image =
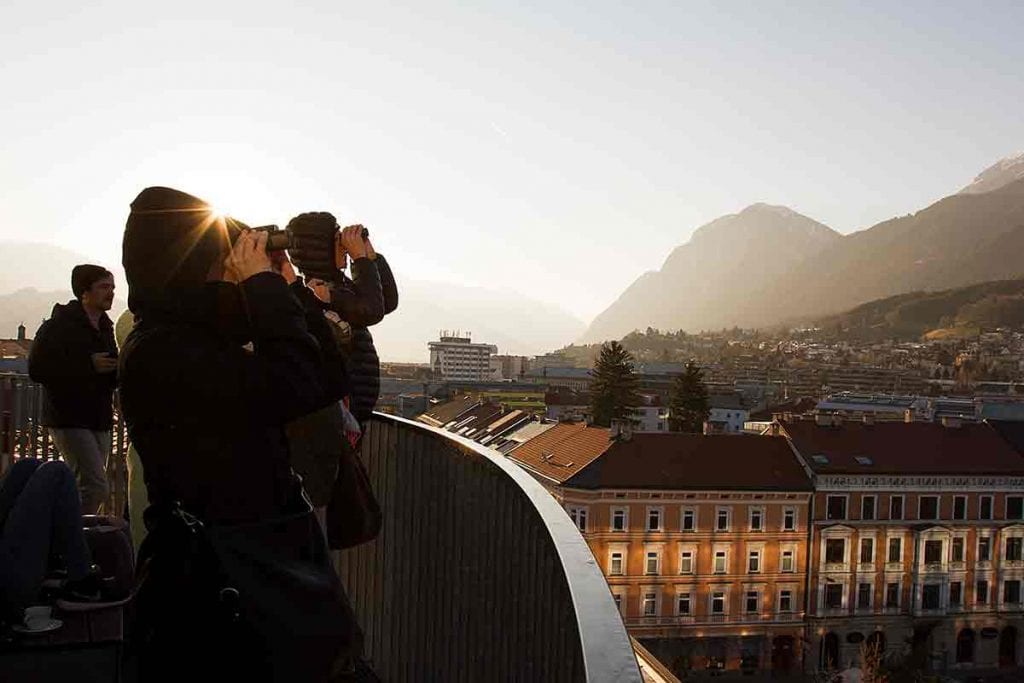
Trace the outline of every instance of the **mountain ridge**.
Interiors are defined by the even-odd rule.
[[[619,338],[633,330],[649,327],[695,331],[737,326],[758,327],[804,321],[850,309],[860,303],[915,290],[933,291],[1024,275],[1015,255],[1024,252],[1024,154],[1001,160],[978,175],[972,185],[986,191],[963,191],[943,198],[910,214],[889,219],[844,236],[790,209],[761,203],[711,221],[694,231],[690,241],[673,249],[660,270],[647,272],[631,284],[615,302],[597,316],[579,341],[590,342]],[[791,212],[788,229],[759,242],[761,260],[781,259],[785,267],[773,271],[760,262],[711,248],[730,243],[722,228],[752,209],[765,216],[767,207]],[[830,231],[831,237],[812,229],[809,245],[794,237],[801,218]],[[686,301],[713,297],[715,306]],[[701,268],[696,259],[715,263],[716,268]],[[788,241],[787,250],[779,248],[777,241]]]

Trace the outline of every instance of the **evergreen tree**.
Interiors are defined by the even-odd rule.
[[[669,422],[671,431],[695,433],[702,433],[704,423],[710,415],[710,408],[707,390],[703,380],[703,370],[691,360],[686,365],[683,373],[676,378],[671,393],[669,405]]]
[[[593,380],[591,387],[591,409],[594,425],[609,427],[613,419],[631,419],[632,406],[638,405],[640,400],[636,390],[637,380],[634,371],[633,358],[618,341],[613,341],[602,345],[600,355],[592,370]]]

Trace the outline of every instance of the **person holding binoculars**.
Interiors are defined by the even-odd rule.
[[[144,189],[132,203],[123,239],[123,263],[129,288],[129,306],[137,321],[121,350],[119,372],[122,412],[142,463],[150,505],[145,514],[148,533],[140,549],[135,622],[128,655],[141,680],[228,677],[241,680],[340,681],[362,679],[361,633],[338,577],[330,565],[322,530],[292,466],[285,425],[333,404],[350,392],[341,361],[331,359],[333,339],[320,310],[299,301],[302,293],[286,256],[273,256],[272,233],[217,217],[206,202],[177,190],[157,187]],[[337,265],[336,241],[359,255],[359,240],[322,220],[313,225],[296,225],[293,249],[311,265]],[[376,273],[365,255],[353,261],[353,274]]]

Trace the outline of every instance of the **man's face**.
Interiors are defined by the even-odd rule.
[[[114,297],[115,286],[113,276],[103,278],[95,282],[87,291],[83,293],[82,300],[82,304],[97,310],[108,311],[112,308]]]

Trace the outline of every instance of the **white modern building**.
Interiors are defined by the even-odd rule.
[[[469,334],[462,336],[457,333],[442,332],[439,341],[429,342],[430,364],[435,379],[447,381],[485,381],[491,378],[491,356],[497,353],[497,347],[491,344],[473,343]]]

